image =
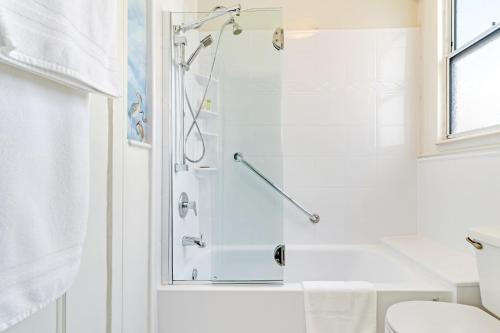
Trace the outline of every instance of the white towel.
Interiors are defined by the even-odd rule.
[[[307,333],[376,333],[376,292],[372,284],[367,282],[317,281],[303,282],[304,298],[304,303]]]
[[[94,92],[98,92],[113,96],[120,95],[116,43],[117,38],[116,31],[116,0],[0,0],[0,61],[25,69],[50,79]]]
[[[71,285],[78,271],[88,215],[89,173],[89,130],[88,93],[82,90],[70,88],[4,64],[0,64],[0,297],[0,331],[4,330],[61,296]]]

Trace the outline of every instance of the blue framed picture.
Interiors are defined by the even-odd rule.
[[[150,125],[149,120],[148,95],[148,68],[147,63],[148,53],[147,4],[148,0],[128,0],[128,40],[127,47],[128,57],[127,82],[128,132],[127,136],[129,140],[145,143],[150,143],[149,132]]]

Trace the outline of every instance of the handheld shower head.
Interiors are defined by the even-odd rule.
[[[205,48],[209,46],[213,43],[213,39],[211,35],[207,35],[207,36],[203,38],[200,42],[200,46],[203,46]]]
[[[213,42],[213,38],[210,34],[201,40],[199,45],[196,49],[190,56],[186,62],[185,65],[186,69],[189,70],[189,68],[196,58],[203,48],[206,48],[210,46]]]

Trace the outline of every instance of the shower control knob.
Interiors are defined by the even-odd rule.
[[[198,213],[197,210],[197,206],[196,201],[190,201],[188,196],[186,192],[182,192],[180,197],[179,200],[179,214],[181,218],[183,218],[187,216],[189,210],[192,209],[195,215],[196,217]]]

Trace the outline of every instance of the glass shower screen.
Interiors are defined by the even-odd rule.
[[[208,281],[223,283],[281,282],[283,278],[284,250],[283,245],[283,199],[271,186],[248,167],[249,164],[280,187],[283,179],[282,152],[281,71],[283,36],[280,10],[268,9],[245,10],[234,7],[216,9],[209,13],[171,13],[172,61],[172,137],[170,238],[171,242],[170,260],[173,281]],[[244,163],[234,157],[238,153],[245,159]]]

